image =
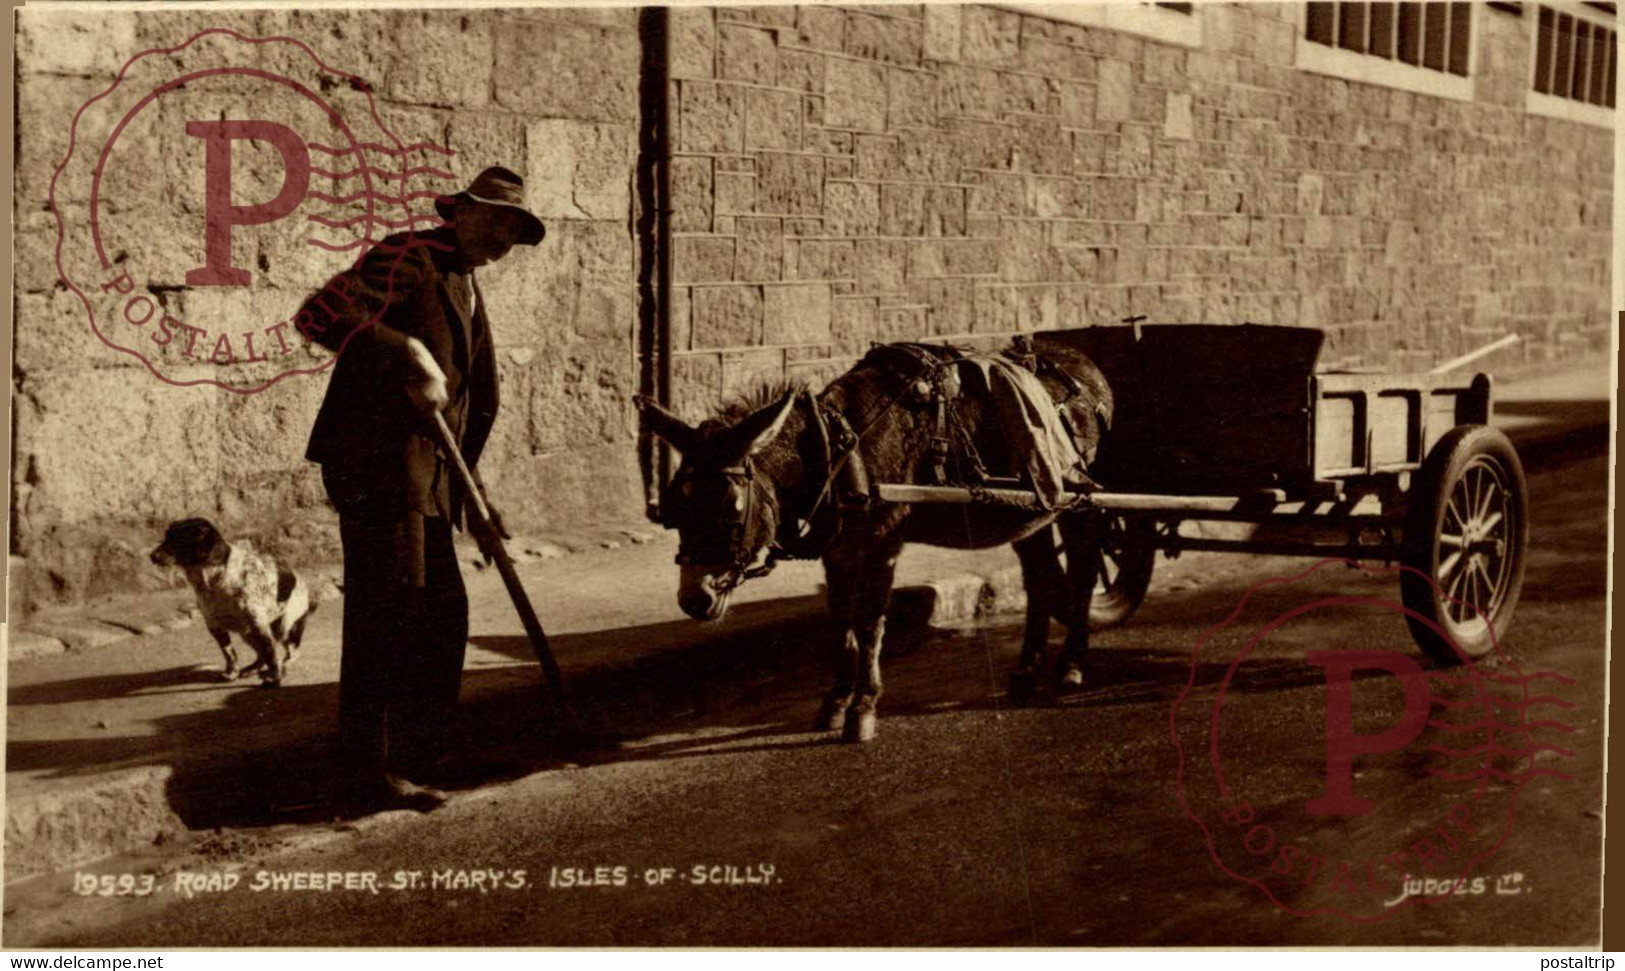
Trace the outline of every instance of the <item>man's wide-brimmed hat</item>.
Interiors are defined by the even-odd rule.
[[[545,237],[545,228],[541,220],[525,208],[523,198],[523,178],[505,167],[494,166],[486,169],[477,176],[466,190],[449,199],[443,197],[435,202],[435,207],[440,216],[449,222],[453,220],[456,206],[471,201],[513,209],[523,216],[523,228],[518,243],[524,245],[537,245]]]

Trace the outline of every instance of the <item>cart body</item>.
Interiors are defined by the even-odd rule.
[[[1174,494],[1226,494],[1272,488],[1299,499],[1337,494],[1352,480],[1416,471],[1445,433],[1458,426],[1487,424],[1492,411],[1491,382],[1486,375],[1315,373],[1325,334],[1312,328],[1254,325],[1121,325],[1036,334],[1034,347],[1067,346],[1085,353],[1099,366],[1113,389],[1117,412],[1093,475],[1116,491]]]
[[[1123,325],[1037,333],[1034,349],[1065,347],[1085,353],[1100,368],[1113,390],[1115,413],[1090,474],[1104,488],[1078,500],[1111,514],[1103,575],[1111,579],[1096,593],[1095,621],[1102,626],[1125,621],[1147,589],[1156,550],[1173,557],[1188,549],[1397,562],[1411,631],[1425,651],[1445,664],[1486,655],[1504,635],[1521,589],[1528,534],[1526,484],[1517,454],[1505,436],[1491,426],[1492,382],[1486,374],[1382,374],[1315,370],[1325,335],[1317,329],[1258,325]],[[890,501],[1019,502],[1036,498],[1013,481],[966,488],[881,485],[879,498]],[[1253,524],[1257,529],[1183,532],[1181,526],[1206,521]]]

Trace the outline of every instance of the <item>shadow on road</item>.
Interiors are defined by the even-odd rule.
[[[566,727],[547,704],[529,643],[522,637],[478,637],[476,646],[514,659],[514,665],[467,672],[457,721],[448,727],[462,756],[450,782],[453,788],[473,788],[564,765],[691,757],[833,744],[836,736],[808,731],[829,679],[827,650],[836,638],[807,597],[739,605],[727,624],[711,627],[683,621],[557,636],[553,647],[563,663],[576,723]],[[146,734],[12,742],[7,749],[9,769],[43,773],[48,781],[121,768],[169,766],[168,798],[173,810],[192,829],[330,820],[327,739],[337,704],[336,684],[291,685],[269,692],[214,682],[194,668],[180,667],[134,675],[120,675],[17,688],[8,697],[16,707],[111,698],[197,683],[196,692],[227,691],[224,705],[158,717]],[[1012,708],[1003,690],[1019,652],[1021,625],[1016,620],[957,631],[928,630],[921,621],[930,605],[904,599],[887,638],[884,718]],[[1039,705],[1111,707],[1173,701],[1191,678],[1192,618],[1223,617],[1235,604],[1242,588],[1226,582],[1177,592],[1158,590],[1127,630],[1097,634],[1083,691],[1039,701]],[[1604,532],[1592,506],[1562,501],[1568,486],[1593,488],[1603,459],[1589,433],[1540,445],[1540,484],[1533,492],[1534,535],[1524,596],[1533,600],[1597,595],[1606,583],[1595,559]],[[1290,691],[1315,681],[1315,670],[1297,661],[1262,659],[1249,664],[1248,677],[1232,691]],[[1202,662],[1194,670],[1197,685],[1217,684],[1228,665]]]
[[[11,687],[7,694],[8,706],[16,707],[118,699],[155,690],[195,685],[197,691],[216,691],[233,690],[233,683],[221,680],[218,676],[195,665],[183,665],[160,670],[113,674]]]

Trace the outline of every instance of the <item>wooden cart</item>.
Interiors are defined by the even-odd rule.
[[[1324,334],[1315,329],[1256,325],[1122,325],[1035,334],[1036,349],[1062,345],[1085,352],[1101,367],[1114,391],[1117,413],[1090,474],[1106,488],[1086,500],[1114,514],[1103,549],[1103,578],[1090,613],[1097,628],[1124,622],[1145,597],[1157,550],[1173,557],[1187,549],[1400,562],[1402,602],[1449,633],[1450,642],[1413,618],[1409,625],[1420,647],[1444,664],[1460,660],[1450,641],[1469,657],[1483,656],[1506,634],[1523,583],[1528,533],[1526,482],[1519,458],[1506,436],[1488,424],[1493,409],[1489,376],[1316,372]],[[879,498],[892,501],[1022,501],[1022,490],[884,485]]]

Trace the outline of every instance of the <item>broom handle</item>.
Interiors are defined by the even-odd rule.
[[[1496,341],[1433,367],[1428,373],[1432,375],[1444,374],[1464,366],[1492,353],[1519,342],[1520,336],[1516,334],[1507,334]]]
[[[564,711],[564,698],[562,677],[546,635],[494,525],[490,511],[483,494],[466,463],[442,414],[437,410],[433,415],[433,423],[440,446],[455,467],[478,518],[485,527],[495,548],[493,558],[546,677],[553,701]]]

